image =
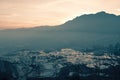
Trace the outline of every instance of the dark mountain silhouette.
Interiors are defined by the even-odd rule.
[[[2,51],[13,51],[23,49],[29,49],[36,50],[40,49],[47,50],[51,50],[63,48],[70,48],[79,49],[89,47],[96,45],[98,45],[102,46],[112,44],[118,42],[120,42],[120,16],[115,16],[117,15],[107,13],[102,11],[95,14],[86,14],[75,18],[61,25],[56,26],[52,27],[45,26],[41,27],[32,28],[28,29],[21,29],[5,30],[1,30],[0,33],[0,50],[2,55]]]
[[[120,32],[120,26],[119,28],[120,24],[120,16],[117,16],[113,14],[109,14],[105,12],[98,12],[100,13],[85,15],[83,15],[79,17],[77,17],[74,19],[70,21],[69,21],[62,25],[65,29],[69,29],[83,32],[87,32],[98,33],[102,33],[115,34],[119,34]],[[68,26],[67,28],[65,27]]]

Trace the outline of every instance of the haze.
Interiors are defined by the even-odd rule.
[[[0,29],[4,29],[19,28],[27,28],[36,26],[51,25],[58,25],[63,23],[69,20],[75,18],[73,17],[79,16],[83,14],[95,13],[100,11],[104,11],[118,15],[120,15],[120,0],[0,0]]]

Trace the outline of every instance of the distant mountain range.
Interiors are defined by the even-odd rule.
[[[23,49],[42,50],[54,50],[64,48],[70,48],[79,49],[89,47],[96,45],[103,46],[116,43],[116,42],[120,42],[120,16],[115,16],[117,15],[107,13],[102,11],[95,14],[90,14],[86,15],[86,14],[75,18],[63,24],[56,26],[52,27],[46,26],[33,28],[25,29],[20,29],[2,30],[0,32],[0,48],[1,54],[4,52],[8,52]]]

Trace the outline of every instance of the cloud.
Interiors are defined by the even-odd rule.
[[[120,11],[120,8],[117,8],[119,9],[115,9],[118,11]]]

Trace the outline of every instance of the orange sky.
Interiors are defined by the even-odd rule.
[[[101,11],[105,11],[111,13],[113,13],[117,15],[120,15],[120,0],[0,0],[0,29],[17,28],[27,27],[31,27],[45,25],[56,25],[64,23],[64,22],[73,18],[77,16],[79,16],[83,14],[95,13]]]

